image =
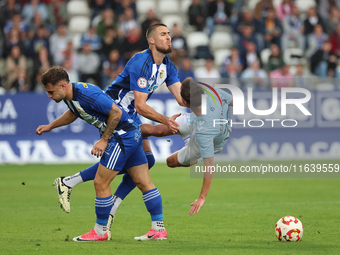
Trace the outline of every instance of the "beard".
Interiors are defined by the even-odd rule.
[[[156,47],[157,51],[163,54],[167,54],[172,52],[172,48],[170,44],[168,48],[166,48],[158,47],[156,44]]]

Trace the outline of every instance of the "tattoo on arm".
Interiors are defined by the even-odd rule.
[[[108,115],[107,126],[106,130],[105,131],[102,136],[102,139],[108,140],[111,135],[117,126],[120,120],[122,113],[120,109],[118,107],[114,105],[111,109]]]

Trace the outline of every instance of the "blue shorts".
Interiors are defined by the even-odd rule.
[[[100,160],[101,164],[109,169],[117,171],[121,171],[123,169],[128,169],[132,167],[144,164],[148,162],[143,149],[141,132],[140,129],[137,129],[121,135],[118,135],[116,132],[113,137],[109,139],[107,146]]]
[[[140,119],[139,116],[140,115],[136,113],[133,118],[135,123],[137,123],[139,126],[143,124]],[[150,139],[147,137],[143,137],[143,139]]]

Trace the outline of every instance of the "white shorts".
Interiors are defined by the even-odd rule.
[[[185,143],[185,146],[178,151],[177,158],[178,162],[182,165],[186,165],[196,160],[202,159],[201,158],[201,154],[198,142],[197,142],[195,134],[195,124],[190,123],[190,113],[186,113],[176,118],[176,121],[179,125],[179,131]],[[218,148],[215,148],[214,154],[216,154],[222,151],[223,150],[223,146],[222,146]]]

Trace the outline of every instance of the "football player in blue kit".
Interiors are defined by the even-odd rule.
[[[149,43],[149,48],[134,55],[128,62],[122,72],[105,91],[115,102],[119,106],[126,111],[129,115],[136,123],[141,124],[138,114],[167,126],[174,133],[178,131],[178,124],[174,120],[179,114],[170,118],[160,114],[146,104],[147,100],[160,85],[165,82],[168,88],[180,105],[184,106],[180,94],[180,89],[181,85],[176,68],[166,54],[172,52],[171,43],[171,37],[168,28],[163,23],[157,23],[149,27],[146,36]],[[87,181],[94,180],[98,166],[94,165],[86,169],[73,175],[65,177],[58,177],[54,183],[58,192],[58,199],[63,209],[68,213],[70,212],[70,197],[72,189],[77,185]],[[121,182],[114,194],[113,203],[108,225],[109,240],[111,236],[110,227],[114,218],[113,216],[122,201],[136,186],[129,174],[125,173]],[[154,165],[155,161],[154,157],[151,151],[151,147],[148,139],[143,139],[143,147],[148,163],[149,169]]]
[[[58,103],[63,100],[67,105],[69,109],[61,116],[48,125],[40,125],[35,132],[39,135],[61,126],[67,125],[80,118],[99,129],[100,135],[100,140],[95,143],[91,151],[92,154],[100,158],[94,180],[94,184],[96,193],[95,208],[97,219],[94,228],[88,233],[74,238],[73,241],[104,241],[109,240],[107,228],[109,216],[113,203],[113,197],[111,193],[110,184],[120,171],[126,170],[129,175],[136,184],[143,194],[143,199],[152,219],[152,227],[148,234],[152,238],[158,240],[167,239],[167,233],[163,224],[162,201],[160,193],[151,180],[147,164],[147,160],[142,145],[142,137],[139,124],[132,120],[127,113],[123,110],[106,94],[97,86],[86,83],[71,83],[66,71],[60,67],[52,67],[42,75],[42,82],[49,97]],[[144,236],[140,236],[138,240],[143,240]]]

